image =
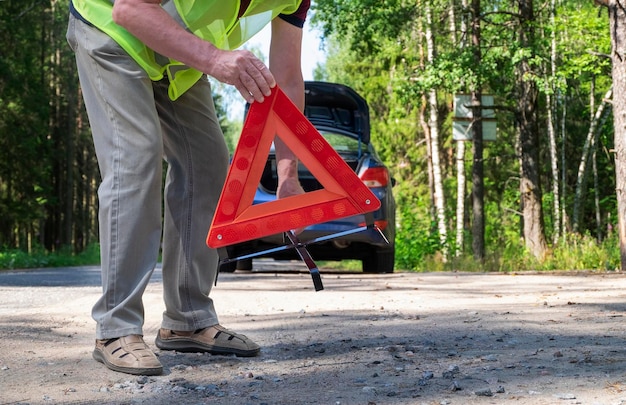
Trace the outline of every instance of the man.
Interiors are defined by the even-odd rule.
[[[160,246],[162,254],[165,312],[155,343],[159,349],[256,356],[261,348],[245,336],[220,326],[209,292],[217,276],[218,254],[205,245],[206,236],[227,173],[228,153],[214,108],[207,75],[235,87],[248,102],[262,102],[277,84],[302,109],[304,105],[304,87],[300,64],[302,29],[310,0],[116,0],[72,0],[67,39],[74,51],[102,178],[98,193],[103,294],[93,307],[92,315],[97,324],[94,358],[113,370],[132,374],[155,375],[162,373],[162,365],[143,339],[144,310],[142,296],[156,264]],[[302,192],[297,176],[297,159],[277,138],[279,199]],[[269,69],[251,53],[237,48],[270,21],[272,30]],[[164,222],[161,226],[162,158],[168,163],[164,195]]]

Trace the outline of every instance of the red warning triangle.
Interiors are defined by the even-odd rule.
[[[209,247],[218,248],[341,218],[374,211],[380,207],[380,202],[376,197],[280,88],[276,86],[263,103],[253,103],[250,108],[221,194],[206,242]],[[323,189],[264,203],[253,205],[253,200],[275,135],[282,140],[322,185]]]

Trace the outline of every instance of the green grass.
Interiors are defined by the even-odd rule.
[[[483,262],[475,261],[471,254],[466,254],[443,261],[441,255],[428,256],[423,259],[418,268],[407,270],[414,271],[454,271],[487,272],[545,271],[580,271],[584,270],[613,271],[621,269],[619,243],[617,234],[598,243],[594,237],[569,234],[567,240],[563,240],[548,249],[544,258],[540,260],[531,255],[525,248],[522,243],[506,246],[499,250],[488,252]]]
[[[73,254],[69,248],[61,250],[57,252],[48,252],[41,248],[34,249],[29,253],[18,249],[0,250],[0,269],[6,270],[9,269],[21,269],[51,267],[65,267],[91,265],[96,265],[100,263],[99,246],[95,243],[79,254]]]
[[[339,271],[347,271],[360,272],[362,268],[361,261],[357,260],[343,260],[339,261],[320,261],[315,263],[321,268]]]
[[[528,253],[522,243],[503,246],[500,250],[488,252],[483,262],[476,261],[469,253],[443,261],[441,254],[423,255],[415,268],[402,268],[396,265],[396,271],[430,272],[445,271],[490,272],[541,271],[578,271],[582,270],[613,271],[620,269],[620,260],[619,241],[616,234],[599,243],[592,237],[569,234],[567,239],[551,247],[543,260],[538,260]],[[99,245],[93,244],[79,254],[73,254],[68,248],[51,254],[42,248],[38,248],[29,253],[17,249],[0,250],[0,269],[15,269],[96,265],[100,264]],[[357,260],[346,260],[342,261],[321,261],[316,264],[321,267],[334,270],[361,272],[361,262]]]

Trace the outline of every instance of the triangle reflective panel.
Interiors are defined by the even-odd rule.
[[[262,103],[253,103],[248,112],[229,170],[206,241],[209,247],[218,248],[341,218],[374,211],[380,207],[380,202],[376,197],[277,85]],[[258,204],[252,204],[275,136],[281,139],[319,182],[324,188],[298,195]]]

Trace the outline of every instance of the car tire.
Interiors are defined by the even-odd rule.
[[[219,272],[224,273],[230,273],[234,272],[237,268],[237,261],[232,261],[225,263],[221,263],[219,266]]]
[[[371,250],[371,253],[365,256],[362,260],[362,269],[364,273],[393,273],[394,269],[395,253],[395,248],[376,248]]]
[[[247,259],[243,259],[236,262],[236,269],[239,270],[251,271],[253,268],[253,261],[252,257]]]

